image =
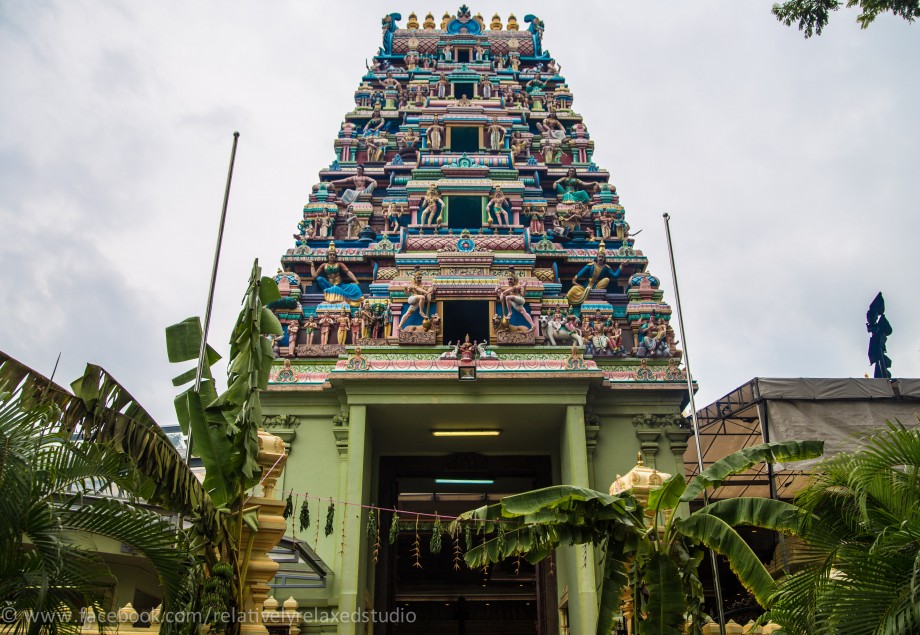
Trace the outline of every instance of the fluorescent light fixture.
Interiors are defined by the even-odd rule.
[[[434,437],[462,437],[485,436],[491,436],[496,437],[501,435],[501,429],[461,430],[456,429],[452,430],[432,430],[431,432]]]
[[[459,479],[437,478],[435,480],[436,484],[470,485],[494,485],[494,479]]]

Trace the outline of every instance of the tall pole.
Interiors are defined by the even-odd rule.
[[[663,216],[665,228],[670,265],[674,287],[678,323],[683,343],[683,360],[686,368],[687,382],[691,408],[691,414],[699,471],[703,472],[704,468],[700,438],[700,434],[688,348],[686,332],[683,324],[677,273],[673,253],[669,222],[671,217],[665,212]],[[719,572],[714,551],[710,549],[710,560],[712,567],[715,594],[719,618],[720,635],[726,635],[724,611]],[[704,505],[709,505],[709,497],[707,491],[703,489]]]
[[[234,132],[229,166],[226,183],[214,255],[209,288],[204,318],[194,390],[199,392],[206,361],[208,332],[213,305],[214,294],[220,254],[233,172],[238,141],[240,133]],[[186,464],[190,462],[193,440],[191,426],[188,433],[185,457]]]

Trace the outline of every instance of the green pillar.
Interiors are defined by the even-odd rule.
[[[367,556],[367,544],[363,530],[368,510],[352,505],[343,506],[345,515],[345,524],[346,546],[341,557],[338,611],[353,614],[362,610],[364,603],[364,590],[366,582],[366,569],[363,565]],[[345,500],[351,503],[367,504],[366,465],[369,454],[368,437],[366,422],[366,405],[351,405],[350,409],[349,426],[349,443],[345,492]],[[337,631],[338,635],[353,635],[364,632],[364,624],[357,624],[350,620],[340,622]]]
[[[598,614],[598,609],[593,546],[584,546],[565,547],[569,574],[569,582],[575,584],[574,593],[570,588],[569,597],[570,633],[585,633],[594,632]],[[584,414],[584,407],[580,405],[568,405],[566,412],[566,418],[561,443],[560,461],[562,483],[588,488],[590,484]],[[585,556],[584,549],[587,549],[587,566],[584,566]]]

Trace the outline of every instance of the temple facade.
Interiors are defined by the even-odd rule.
[[[356,86],[355,104],[334,136],[331,163],[318,174],[276,278],[283,297],[271,306],[284,326],[263,404],[267,429],[287,441],[291,453],[279,487],[293,503],[287,536],[288,557],[273,584],[278,602],[292,596],[306,613],[301,631],[351,633],[593,633],[597,612],[595,556],[589,549],[566,547],[533,567],[520,558],[483,570],[469,570],[461,554],[478,536],[441,534],[453,516],[512,494],[563,482],[605,491],[634,465],[639,451],[650,468],[670,473],[681,470],[689,432],[680,416],[688,385],[661,290],[634,238],[611,174],[592,161],[596,141],[573,105],[573,92],[544,43],[544,23],[534,15],[484,18],[463,5],[454,16],[384,16],[381,46]],[[377,610],[377,622],[355,623],[355,612]],[[587,99],[601,99],[600,87],[580,86]]]

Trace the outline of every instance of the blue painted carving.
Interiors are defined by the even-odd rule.
[[[525,16],[524,21],[529,23],[528,31],[530,32],[533,41],[534,57],[540,57],[543,55],[542,48],[542,37],[544,29],[544,22],[533,14],[529,14]]]
[[[397,13],[391,13],[382,18],[383,41],[383,45],[380,50],[380,55],[392,55],[392,51],[394,34],[398,27],[396,23],[397,21],[401,20],[401,14]]]

